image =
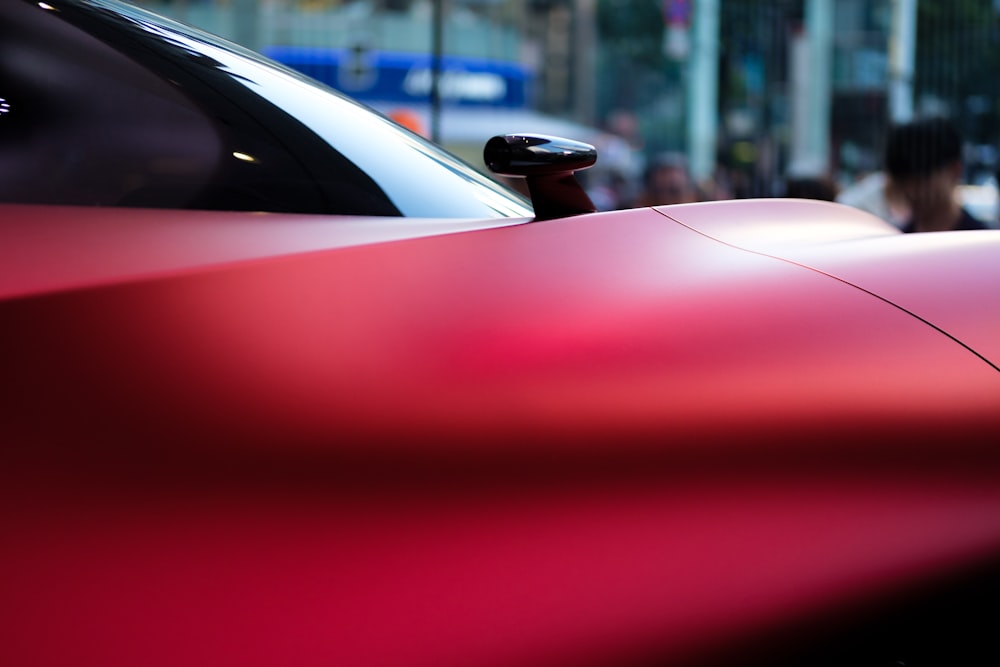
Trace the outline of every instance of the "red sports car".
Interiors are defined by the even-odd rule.
[[[992,665],[1000,662],[1000,230],[905,235],[874,217],[836,204],[795,200],[721,202],[595,213],[571,174],[596,159],[590,147],[551,137],[500,135],[486,146],[485,161],[498,172],[526,179],[531,203],[398,126],[289,70],[207,35],[112,0],[0,0],[0,665],[7,667],[246,667],[778,665]]]

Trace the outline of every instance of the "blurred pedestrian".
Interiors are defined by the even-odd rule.
[[[829,201],[834,201],[837,196],[837,187],[822,163],[811,160],[796,160],[789,166],[784,184],[783,195],[788,198],[811,199]]]
[[[648,162],[644,172],[642,193],[639,198],[639,206],[652,206],[694,202],[702,200],[701,194],[689,170],[686,158],[682,153],[668,152],[656,156]]]
[[[637,118],[633,112],[623,109],[616,109],[610,113],[605,123],[605,129],[599,140],[598,149],[601,157],[595,168],[604,170],[603,174],[596,177],[597,186],[603,188],[610,207],[616,209],[633,207],[641,191],[641,180],[645,164],[644,143]]]
[[[875,171],[867,174],[843,188],[837,194],[836,201],[840,203],[866,211],[889,222],[897,227],[902,228],[908,221],[910,216],[908,204],[893,185],[884,171]]]
[[[909,218],[902,226],[903,232],[921,232],[984,229],[988,226],[970,214],[959,202],[957,188],[963,176],[962,140],[958,130],[945,118],[927,118],[891,127],[887,138],[885,154],[885,168],[891,184],[906,202],[909,210]]]
[[[577,177],[585,189],[598,211],[604,211],[617,210],[631,207],[633,200],[632,188],[629,182],[618,169],[606,169],[596,172],[592,171],[578,172]]]
[[[837,190],[831,179],[816,177],[795,177],[787,180],[785,186],[785,197],[791,198],[810,199],[832,201],[836,199]]]

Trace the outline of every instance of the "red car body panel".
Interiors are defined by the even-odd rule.
[[[235,213],[216,211],[167,212],[154,209],[56,207],[28,205],[6,205],[0,222],[2,279],[0,283],[0,299],[109,284],[223,264],[342,247],[517,224],[519,220],[506,218],[479,221],[400,218],[369,218],[327,217],[273,213]]]
[[[724,202],[707,209],[699,206],[673,207],[669,215],[702,232],[730,244],[797,262],[820,270],[875,294],[927,321],[975,350],[995,366],[1000,365],[1000,293],[993,288],[997,259],[1000,254],[1000,237],[989,230],[967,234],[900,234],[890,225],[858,211],[831,204],[804,201],[782,203],[789,209],[797,208],[814,223],[795,230],[774,215],[774,203]],[[739,216],[724,215],[725,207],[738,207]],[[775,233],[766,233],[769,224],[775,224]]]
[[[949,296],[971,286],[955,266],[974,261],[978,277],[999,275],[972,241],[905,238],[873,221],[821,204],[747,202],[610,213],[456,233],[462,224],[413,221],[3,207],[4,231],[19,243],[0,266],[3,441],[2,624],[11,631],[0,649],[0,663],[14,665],[589,665],[694,660],[763,631],[877,599],[941,572],[977,564],[1000,550],[1000,373],[990,364],[992,313],[979,320]],[[751,244],[753,225],[842,236],[820,253],[808,242]],[[926,295],[892,273],[918,274],[927,260],[945,285]],[[852,261],[867,254],[885,260],[885,272]]]

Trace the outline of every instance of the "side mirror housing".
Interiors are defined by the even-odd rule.
[[[490,170],[499,175],[525,177],[537,220],[544,220],[593,212],[597,209],[574,175],[576,171],[591,167],[597,161],[597,152],[594,146],[577,141],[544,135],[526,134],[508,134],[491,138],[486,144],[484,150],[484,161]]]

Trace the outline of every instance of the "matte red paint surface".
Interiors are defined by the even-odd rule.
[[[727,202],[712,210],[697,206],[675,207],[668,214],[687,225],[727,243],[800,263],[828,273],[880,296],[926,320],[976,350],[996,366],[1000,365],[1000,295],[991,284],[1000,250],[1000,236],[991,230],[972,233],[929,234],[899,234],[894,228],[859,211],[846,210],[841,206],[811,202],[788,202],[788,215],[807,215],[815,224],[804,225],[798,233],[773,215],[773,207],[764,202]],[[771,234],[767,230],[772,222],[776,225]],[[739,211],[738,215],[729,215],[728,210]]]
[[[747,225],[813,224],[815,234],[842,237],[805,262],[800,240],[778,253],[726,238],[707,208],[647,210],[371,244],[401,234],[402,221],[380,221],[378,240],[354,222],[289,217],[289,237],[275,236],[250,214],[208,214],[181,221],[176,213],[84,213],[112,248],[108,261],[45,268],[75,246],[100,252],[86,233],[70,244],[65,220],[31,216],[32,232],[18,231],[22,262],[0,263],[6,301],[0,302],[0,421],[3,431],[0,623],[11,632],[0,648],[0,665],[618,665],[653,654],[668,660],[709,651],[748,634],[891,592],[905,584],[996,555],[1000,546],[1000,374],[965,346],[871,292],[908,283],[873,270],[856,280],[846,247],[868,236],[892,271],[915,273],[926,263],[954,266],[979,248],[943,250],[848,217],[843,230],[799,203],[763,211],[753,203],[717,209],[731,220],[745,210]],[[986,340],[961,306],[915,295],[907,310],[966,326],[970,340]],[[996,284],[1000,270],[973,258],[978,279]],[[941,267],[939,276],[959,290],[968,279]],[[190,250],[171,225],[193,224]],[[4,206],[5,230],[27,209]]]
[[[54,207],[27,205],[0,205],[0,239],[0,298],[119,283],[227,263],[341,247],[515,225],[525,221],[518,219],[471,221],[400,218],[348,218],[269,213],[236,213],[212,211],[167,211],[150,209]]]
[[[48,495],[5,521],[4,626],[12,630],[2,648],[6,664],[129,664],[476,665],[625,664],[648,653],[668,658],[719,647],[718,643],[868,595],[889,593],[907,579],[972,560],[997,548],[996,521],[1000,498],[995,485],[868,481],[827,475],[788,480],[766,476],[734,484],[698,478],[683,483],[558,485],[545,488],[421,489],[368,488],[356,490],[235,485],[223,497],[196,487],[130,489],[128,493],[75,488],[63,497]]]

